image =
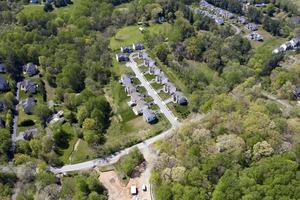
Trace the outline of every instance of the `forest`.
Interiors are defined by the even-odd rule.
[[[112,40],[119,42],[116,38],[117,32],[128,27],[145,28],[141,38],[149,53],[168,74],[189,99],[188,109],[181,115],[185,117],[201,114],[205,115],[204,119],[194,122],[186,120],[171,138],[156,145],[160,152],[151,177],[151,182],[157,200],[198,199],[300,199],[300,145],[300,108],[296,104],[293,91],[300,83],[300,70],[298,65],[285,68],[280,66],[287,62],[290,56],[297,56],[299,49],[287,54],[272,54],[272,50],[282,43],[299,35],[299,25],[292,22],[292,18],[298,15],[299,10],[293,0],[255,1],[251,3],[269,3],[268,7],[260,8],[250,5],[248,13],[244,13],[240,0],[207,0],[211,4],[239,15],[244,15],[249,21],[259,24],[259,32],[264,34],[266,41],[261,44],[249,40],[244,33],[236,34],[235,28],[229,24],[219,26],[210,18],[196,14],[189,8],[198,4],[196,0],[83,0],[43,2],[34,6],[27,1],[10,1],[0,0],[0,63],[5,65],[7,73],[1,74],[8,82],[9,87],[0,94],[0,100],[6,105],[0,115],[5,124],[0,129],[0,161],[1,165],[0,178],[0,196],[8,200],[18,190],[16,199],[107,199],[107,190],[97,181],[97,175],[92,173],[72,173],[58,180],[49,170],[49,166],[56,167],[73,162],[72,158],[76,158],[78,162],[110,154],[126,146],[136,144],[138,140],[129,141],[128,144],[117,144],[112,147],[108,145],[108,133],[115,125],[112,120],[116,113],[113,102],[118,88],[116,84],[121,78],[113,57],[117,50],[112,47]],[[30,140],[16,141],[16,149],[12,152],[12,139],[14,116],[17,111],[16,94],[19,82],[28,78],[23,72],[23,68],[28,62],[38,66],[39,74],[32,78],[40,86],[36,94],[29,95],[21,93],[20,98],[35,97],[38,103],[31,116],[20,112],[17,130],[21,132],[28,127],[38,128],[38,133]],[[134,152],[134,156],[125,158],[116,166],[126,176],[130,176],[135,166],[144,161],[138,152]],[[64,114],[64,121],[50,125],[49,118],[61,110]],[[288,102],[289,106],[284,106],[266,97],[265,93],[271,94]],[[75,144],[79,139],[81,144],[79,152],[75,157],[70,144]],[[113,94],[106,92],[110,86]],[[49,102],[55,102],[53,107],[49,107]],[[159,27],[154,32],[150,27]]]

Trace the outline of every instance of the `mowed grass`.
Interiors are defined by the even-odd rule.
[[[85,161],[89,159],[95,158],[96,156],[95,152],[91,149],[86,141],[82,140],[81,140],[76,151],[74,151],[72,155],[72,159],[71,163],[77,163]]]
[[[78,138],[77,137],[74,132],[73,127],[69,124],[71,123],[64,123],[62,126],[63,131],[65,131],[70,137],[69,144],[68,148],[64,149],[60,151],[62,155],[58,158],[65,163],[70,163],[69,158],[72,153],[74,146]]]
[[[118,31],[110,40],[110,46],[113,51],[115,51],[119,50],[121,46],[127,45],[131,45],[136,42],[142,42],[144,41],[143,34],[139,29],[140,26],[136,25],[131,25],[133,26],[129,26],[119,29]],[[172,27],[169,23],[165,23],[163,24],[150,24],[150,26],[145,28],[147,31],[159,33],[167,32],[171,31],[171,27]]]

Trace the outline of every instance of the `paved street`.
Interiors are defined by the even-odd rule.
[[[84,170],[92,168],[96,166],[105,166],[113,164],[117,162],[119,158],[127,154],[136,147],[143,153],[145,157],[149,157],[149,146],[155,142],[166,138],[170,136],[174,131],[174,130],[180,126],[180,124],[177,119],[157,93],[152,87],[138,68],[137,63],[135,63],[133,59],[133,55],[130,56],[130,62],[125,65],[131,68],[141,83],[141,84],[147,91],[150,96],[154,99],[154,103],[158,105],[160,109],[161,113],[163,113],[172,125],[172,128],[158,135],[144,141],[133,146],[106,157],[71,165],[66,165],[60,168],[55,168],[51,167],[50,170],[54,173],[63,173],[73,171]]]
[[[150,145],[157,141],[164,139],[168,137],[173,133],[175,128],[172,128],[160,134],[142,142],[118,152],[115,153],[104,158],[95,159],[93,160],[71,165],[66,165],[60,168],[56,168],[50,167],[50,170],[54,173],[63,173],[73,171],[85,170],[90,169],[96,166],[105,166],[110,165],[116,163],[119,159],[121,157],[127,154],[136,147],[144,154],[144,152],[149,152],[148,147]]]
[[[152,99],[153,97],[154,103],[158,105],[161,111],[166,117],[172,125],[174,127],[178,127],[179,125],[179,123],[177,119],[164,102],[146,79],[138,67],[136,62],[134,61],[133,56],[131,53],[130,58],[130,62],[126,64],[132,69],[136,76],[136,78],[138,78],[141,83],[141,84],[147,91],[150,97],[151,95]]]

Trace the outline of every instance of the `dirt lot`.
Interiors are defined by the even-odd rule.
[[[146,168],[145,165],[139,168],[140,170],[135,175],[134,173],[134,178],[130,179],[128,184],[126,185],[122,185],[122,184],[119,180],[115,171],[113,171],[101,172],[99,179],[102,184],[107,188],[109,195],[109,200],[150,200],[150,195],[149,186],[150,185],[146,184],[147,188],[146,192],[142,191],[142,185],[146,183],[146,179],[147,179],[145,171]],[[130,187],[132,186],[136,186],[138,190],[138,195],[134,196],[131,196],[130,191]]]

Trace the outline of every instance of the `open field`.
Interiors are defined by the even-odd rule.
[[[110,42],[110,46],[113,51],[114,51],[118,50],[121,46],[128,45],[130,45],[135,42],[142,42],[144,41],[143,34],[139,29],[140,26],[136,25],[134,26],[129,26],[119,29],[115,36],[111,38]],[[148,30],[151,32],[158,32],[156,33],[162,32],[166,32],[170,31],[171,25],[167,23],[163,23],[165,24],[152,24],[148,27],[146,27],[146,30]]]

